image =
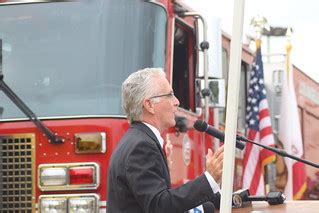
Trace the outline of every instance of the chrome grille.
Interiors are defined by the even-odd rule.
[[[34,171],[34,163],[33,165],[35,155],[34,146],[35,140],[33,134],[16,134],[14,135],[0,135],[0,169],[1,173],[0,178],[0,212],[17,213],[22,213],[29,212],[31,213],[34,208],[34,200],[31,198],[34,197],[34,187],[33,183]]]

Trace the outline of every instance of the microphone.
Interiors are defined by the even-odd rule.
[[[208,202],[210,201],[207,202],[203,204],[202,203],[203,207],[204,213],[214,213],[215,211],[215,207],[212,202]]]
[[[276,205],[284,203],[285,199],[286,199],[283,193],[281,192],[270,192],[265,196],[251,196],[248,189],[242,189],[233,193],[233,197],[232,202],[234,208],[240,208],[250,206],[252,201],[267,201],[269,205]]]
[[[206,132],[208,134],[221,140],[222,141],[224,141],[224,133],[213,127],[209,125],[204,121],[200,120],[196,120],[196,121],[193,126],[194,126],[195,129],[202,132]],[[244,143],[238,140],[243,140],[244,137],[237,135],[236,138],[236,148],[243,150],[245,147],[245,143]]]
[[[266,201],[271,205],[275,205],[282,204],[285,200],[286,199],[283,193],[281,192],[270,192],[265,196],[248,196],[248,200],[251,201]]]

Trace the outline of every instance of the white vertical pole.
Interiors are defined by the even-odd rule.
[[[219,121],[220,123],[219,114],[219,108],[215,107],[213,111],[214,113],[213,119],[214,121],[213,125],[217,128],[219,128]],[[216,138],[215,138],[213,143],[214,143],[212,147],[214,147],[214,151],[216,151],[220,146],[220,140]]]
[[[221,204],[220,213],[230,213],[232,208],[233,179],[234,175],[235,144],[236,138],[237,123],[238,105],[239,88],[240,76],[241,64],[242,42],[243,23],[244,13],[244,0],[234,0],[233,17],[233,22],[231,42],[230,55],[230,62],[228,78],[227,104],[226,109],[225,143],[224,158],[222,177]]]

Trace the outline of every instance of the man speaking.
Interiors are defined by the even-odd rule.
[[[163,139],[160,134],[166,129],[175,126],[175,114],[179,105],[179,101],[174,95],[172,88],[166,78],[165,74],[161,68],[147,68],[131,74],[122,84],[122,106],[126,113],[130,123],[130,127],[119,143],[112,154],[108,174],[108,200],[107,209],[108,213],[175,213],[186,212],[198,206],[205,204],[199,208],[206,209],[206,212],[212,213],[214,208],[213,203],[219,202],[219,198],[218,194],[222,171],[224,149],[221,147],[214,153],[209,149],[206,158],[206,171],[202,175],[191,181],[176,188],[172,189],[170,179],[169,171],[165,156],[162,150],[163,146]]]

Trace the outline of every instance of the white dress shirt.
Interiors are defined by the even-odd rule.
[[[214,193],[220,192],[220,188],[219,186],[214,179],[210,174],[209,172],[205,171],[204,175],[205,175]],[[145,122],[143,122],[144,124],[150,128],[155,135],[158,140],[160,144],[162,149],[163,149],[163,145],[164,141],[160,134],[160,133],[157,128],[156,128],[150,124],[149,124]]]

